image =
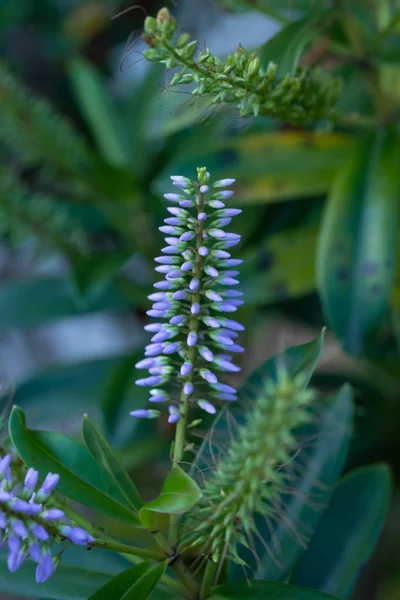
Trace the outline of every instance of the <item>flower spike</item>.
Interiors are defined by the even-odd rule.
[[[140,369],[148,369],[149,376],[139,378],[135,383],[140,386],[158,387],[151,391],[150,403],[168,401],[168,422],[177,423],[181,417],[180,402],[182,398],[196,399],[197,405],[210,414],[216,411],[213,402],[220,400],[236,401],[236,391],[230,387],[227,393],[215,372],[235,373],[241,369],[231,362],[230,352],[241,352],[242,348],[234,340],[244,328],[234,320],[226,318],[223,314],[235,312],[242,301],[240,292],[230,288],[240,283],[236,278],[238,272],[229,269],[240,264],[240,260],[231,258],[230,248],[240,242],[240,236],[225,230],[234,216],[241,213],[240,209],[226,208],[223,201],[233,196],[233,191],[224,189],[234,183],[235,179],[225,179],[212,183],[206,168],[199,168],[197,182],[182,176],[171,176],[173,184],[184,192],[185,196],[178,193],[165,193],[164,198],[180,205],[167,208],[172,216],[165,219],[166,225],[159,228],[165,234],[167,246],[161,250],[164,255],[156,258],[156,271],[165,277],[153,285],[157,291],[148,297],[154,304],[147,314],[159,320],[144,327],[154,335],[145,350],[145,358],[135,365]],[[146,419],[158,417],[160,411],[139,409],[130,413],[133,417]],[[174,381],[179,383],[182,397],[173,399],[163,388]],[[212,398],[212,402],[204,399],[208,395]]]

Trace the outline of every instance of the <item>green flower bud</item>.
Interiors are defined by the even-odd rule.
[[[184,33],[180,35],[176,44],[176,48],[179,49],[180,49],[186,46],[189,41],[191,36],[190,35],[189,33]]]
[[[157,20],[153,17],[149,16],[145,18],[144,27],[144,31],[148,34],[152,34],[152,35],[157,33]]]

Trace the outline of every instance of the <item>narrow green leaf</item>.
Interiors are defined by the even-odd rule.
[[[195,482],[179,467],[173,467],[166,479],[163,485],[160,495],[155,499],[146,504],[139,512],[140,519],[147,528],[152,528],[157,514],[183,514],[189,511],[199,500],[201,496],[201,491]]]
[[[127,502],[125,497],[106,472],[99,468],[96,462],[84,447],[64,435],[43,431],[30,430],[26,427],[24,412],[14,405],[9,421],[9,434],[13,444],[24,462],[29,466],[38,470],[41,478],[44,479],[48,472],[59,473],[60,481],[57,489],[66,496],[84,505],[116,519],[137,526],[141,526],[137,517]]]
[[[375,465],[359,468],[349,473],[334,493],[329,506],[318,525],[309,547],[300,560],[292,577],[292,582],[299,585],[305,585],[334,595],[343,600],[347,599],[351,594],[353,585],[361,569],[370,556],[378,540],[387,516],[391,492],[391,475],[386,465]]]
[[[131,150],[127,133],[122,124],[116,111],[102,77],[92,64],[81,57],[76,57],[68,62],[69,77],[78,103],[99,149],[104,159],[114,166],[129,167],[131,162]]]
[[[387,311],[395,277],[399,211],[400,173],[398,166],[399,143],[392,131],[379,131],[376,135],[370,136],[361,143],[353,158],[338,176],[327,205],[320,234],[317,258],[317,276],[324,309],[330,323],[342,343],[349,352],[356,355],[364,353],[368,340],[382,323]]]
[[[121,461],[113,451],[104,437],[98,430],[86,414],[83,419],[82,428],[83,438],[88,449],[97,462],[108,474],[118,487],[126,499],[126,503],[136,510],[139,510],[143,504],[138,491]]]
[[[75,566],[66,565],[62,562],[49,580],[39,586],[35,582],[35,575],[36,565],[31,561],[25,561],[23,565],[19,568],[18,573],[10,573],[7,567],[6,559],[0,561],[0,592],[26,597],[40,598],[48,600],[86,600],[100,586],[104,586],[110,579],[112,575],[99,570],[85,569]]]
[[[285,509],[284,518],[274,522],[267,522],[261,517],[256,519],[260,538],[255,538],[252,552],[244,549],[240,556],[250,566],[244,570],[249,578],[276,580],[282,580],[286,578],[303,552],[338,482],[347,456],[351,432],[353,410],[352,393],[350,387],[345,385],[327,402],[316,424],[300,429],[297,433],[299,441],[299,452],[287,469],[289,481],[296,474],[292,484],[292,492],[284,495],[281,502]],[[243,579],[243,567],[232,565],[230,581]],[[302,447],[303,439],[312,440],[308,447]]]
[[[167,561],[155,564],[150,561],[143,561],[143,562],[128,569],[116,576],[90,596],[89,600],[145,600],[156,586],[161,577],[165,571],[167,565]]]
[[[211,595],[210,600],[335,600],[334,597],[314,590],[299,587],[282,583],[269,582],[263,581],[254,581],[250,584],[246,582],[242,582],[231,585],[224,585],[215,587]]]
[[[319,11],[313,10],[304,17],[283,27],[280,31],[265,43],[260,50],[260,56],[263,67],[266,67],[270,61],[278,64],[280,74],[294,74],[297,68],[303,49],[313,36],[312,28],[320,21],[323,14]]]

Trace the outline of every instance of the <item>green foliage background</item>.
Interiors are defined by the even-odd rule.
[[[362,464],[385,460],[392,466],[397,487],[386,533],[356,589],[354,599],[395,600],[400,593],[398,577],[399,511],[400,324],[399,217],[400,185],[399,145],[400,59],[400,8],[395,1],[367,2],[325,2],[321,0],[250,1],[220,0],[224,10],[240,13],[255,9],[282,24],[312,15],[306,23],[288,25],[261,53],[289,72],[302,56],[302,64],[322,65],[343,79],[338,108],[348,117],[332,126],[323,121],[315,127],[298,128],[263,117],[239,123],[235,108],[221,105],[211,110],[206,96],[188,102],[185,88],[168,90],[163,67],[151,64],[141,81],[133,86],[116,86],[116,71],[130,33],[142,31],[144,16],[140,10],[132,10],[112,21],[111,17],[130,5],[118,0],[63,2],[24,0],[1,3],[0,29],[2,56],[0,71],[0,224],[3,247],[9,257],[0,288],[0,326],[3,331],[35,332],[50,323],[101,313],[119,317],[135,331],[128,348],[99,358],[64,364],[52,359],[46,367],[15,383],[5,395],[25,410],[32,423],[77,435],[76,418],[87,411],[119,451],[120,459],[149,496],[157,490],[165,472],[173,430],[165,422],[127,422],[127,412],[145,403],[145,394],[133,385],[134,367],[146,339],[140,332],[148,306],[147,295],[154,278],[152,263],[162,240],[157,230],[165,211],[162,193],[170,190],[169,174],[193,175],[197,165],[206,164],[215,178],[236,177],[235,205],[244,209],[236,227],[244,239],[240,251],[246,263],[241,276],[246,302],[240,313],[247,326],[245,373],[251,371],[275,350],[270,340],[279,324],[286,323],[308,339],[325,323],[329,328],[328,347],[333,349],[312,380],[321,390],[330,391],[346,380],[355,387],[355,427],[346,468],[361,466],[358,477],[363,478]],[[336,506],[351,505],[352,482],[345,479],[335,494]],[[294,574],[294,583],[318,588],[321,582],[306,578],[300,564]],[[36,267],[55,256],[62,266],[48,275]],[[29,253],[29,267],[20,274],[15,268],[15,255]],[[346,14],[340,22],[323,15],[333,5]],[[124,71],[141,56],[131,53],[120,64]],[[147,14],[155,14],[161,3],[142,3]],[[344,588],[352,584],[338,565],[338,576]],[[110,561],[109,572],[118,572],[118,565]]]

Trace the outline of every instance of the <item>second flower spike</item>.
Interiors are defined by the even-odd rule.
[[[235,179],[225,179],[211,183],[209,174],[204,167],[199,169],[197,182],[182,176],[170,177],[178,192],[165,194],[165,198],[174,204],[167,209],[170,215],[160,229],[165,235],[166,246],[161,250],[162,255],[156,258],[156,271],[165,277],[154,284],[155,292],[148,297],[154,304],[147,314],[158,321],[145,327],[153,336],[145,351],[145,358],[135,365],[140,369],[148,369],[148,376],[138,379],[137,385],[151,387],[149,401],[153,404],[166,403],[168,407],[169,421],[176,424],[180,417],[180,406],[193,397],[204,411],[212,414],[216,411],[214,401],[236,401],[236,389],[220,381],[220,372],[235,372],[241,369],[232,362],[232,354],[245,351],[235,340],[245,327],[230,317],[242,303],[241,294],[235,287],[239,284],[236,267],[243,261],[231,257],[229,250],[240,242],[240,235],[225,231],[233,217],[241,213],[240,209],[226,207],[225,201],[235,193],[229,189]],[[161,415],[160,411],[153,408],[132,411],[131,415],[138,418],[153,418]]]

